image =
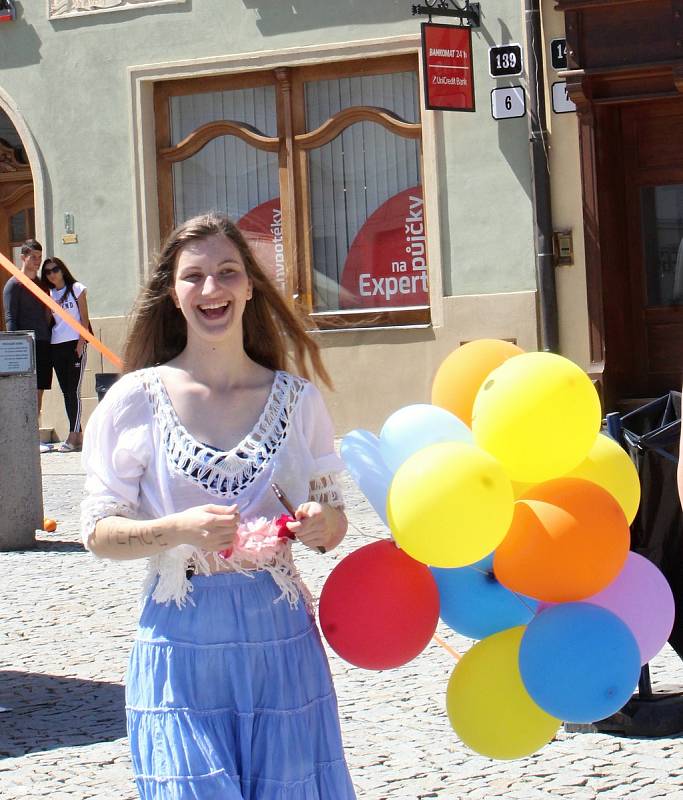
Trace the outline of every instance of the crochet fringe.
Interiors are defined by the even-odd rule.
[[[169,551],[150,558],[148,571],[143,587],[142,602],[150,595],[155,602],[167,605],[174,601],[179,608],[183,608],[187,602],[194,604],[190,595],[193,590],[192,580],[187,577],[187,569],[192,566],[197,574],[208,575],[220,571],[222,565],[228,564],[234,572],[253,579],[254,572],[265,571],[269,573],[282,593],[274,602],[280,602],[285,598],[291,607],[295,608],[301,598],[310,613],[314,613],[315,604],[312,596],[295,565],[292,557],[290,540],[278,534],[277,521],[260,518],[240,526],[232,549],[221,554],[215,553],[208,554],[189,545],[181,545]]]

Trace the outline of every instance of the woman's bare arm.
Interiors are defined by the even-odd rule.
[[[86,295],[87,290],[84,289],[76,300],[78,306],[81,323],[87,330],[90,324]],[[76,348],[77,356],[81,356],[86,343],[84,337],[80,336]]]
[[[86,295],[88,291],[84,289],[78,297],[77,302],[78,307],[81,321],[82,325],[87,329],[90,325],[89,314]]]
[[[239,513],[236,506],[221,506],[209,504],[192,508],[154,520],[142,521],[113,516],[104,518],[98,521],[88,543],[90,549],[96,556],[117,560],[129,560],[153,556],[169,548],[182,544],[189,544],[208,552],[217,552],[231,547],[239,522]]]

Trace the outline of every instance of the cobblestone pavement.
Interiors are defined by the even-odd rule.
[[[76,526],[83,479],[78,454],[42,455],[45,513],[60,522],[55,534],[41,534],[35,551],[0,553],[2,588],[0,604],[0,799],[50,798],[54,800],[132,800],[136,797],[128,759],[123,708],[123,676],[136,618],[136,605],[143,564],[99,561],[82,550]],[[375,673],[354,669],[331,654],[349,763],[360,800],[416,800],[421,797],[448,800],[503,797],[530,800],[537,798],[683,798],[683,767],[679,738],[632,739],[601,734],[569,734],[561,730],[556,740],[532,757],[512,762],[496,762],[471,754],[449,728],[444,709],[445,686],[455,661],[446,651],[434,644],[412,663],[395,671]],[[340,549],[327,557],[301,552],[300,565],[313,590],[319,590],[331,566],[343,555],[383,533],[381,523],[349,483],[347,497],[352,530]],[[654,683],[683,686],[683,664],[669,648],[652,665]],[[472,643],[443,629],[439,633],[461,653]]]

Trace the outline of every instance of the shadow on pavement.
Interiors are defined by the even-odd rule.
[[[124,687],[118,684],[0,669],[0,757],[19,757],[31,752],[43,751],[68,746],[79,746],[115,740],[126,736],[124,701]]]
[[[37,539],[34,550],[48,551],[53,552],[74,552],[85,553],[84,545],[79,541],[59,540],[51,539]]]

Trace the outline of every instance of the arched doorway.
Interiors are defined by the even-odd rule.
[[[0,107],[0,251],[18,265],[20,248],[23,241],[35,236],[35,219],[33,178],[24,147],[20,137],[6,113]],[[0,296],[5,283],[9,276],[6,270],[0,268]],[[4,312],[0,301],[0,329],[4,329]]]

